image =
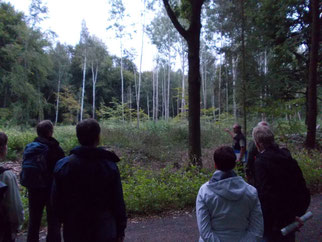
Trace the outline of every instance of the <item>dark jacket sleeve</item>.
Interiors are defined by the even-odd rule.
[[[259,200],[260,198],[261,205],[264,221],[264,231],[268,231],[272,228],[275,215],[272,206],[273,208],[275,203],[274,198],[274,194],[272,181],[270,177],[269,170],[270,169],[267,161],[260,157],[258,157],[255,162],[254,164],[255,172],[255,186],[258,192]]]
[[[123,192],[122,187],[120,175],[118,168],[116,170],[116,174],[113,189],[113,196],[114,198],[111,205],[112,205],[112,209],[111,210],[113,214],[116,219],[117,231],[117,237],[123,237],[127,222],[126,210],[123,196]]]

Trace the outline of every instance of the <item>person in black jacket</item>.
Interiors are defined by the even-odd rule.
[[[54,176],[54,181],[52,193],[52,200],[54,208],[63,224],[63,236],[65,242],[92,242],[123,241],[127,220],[120,175],[116,162],[120,160],[115,154],[100,147],[97,147],[99,143],[100,127],[97,121],[93,119],[86,119],[77,124],[76,131],[79,142],[81,146],[75,148],[71,151],[71,155],[59,161],[55,167]]]
[[[246,167],[246,174],[247,182],[252,185],[254,185],[254,164],[255,160],[259,153],[255,144],[254,140],[251,140],[248,145],[248,151]],[[262,121],[258,123],[257,126],[265,126],[269,127],[269,125],[266,121]]]
[[[47,242],[57,242],[61,241],[61,235],[60,230],[61,226],[55,213],[54,213],[50,203],[50,194],[52,185],[53,175],[53,170],[57,161],[64,157],[64,152],[60,146],[58,141],[53,137],[54,128],[52,122],[49,120],[44,120],[39,122],[36,128],[38,136],[34,141],[45,145],[49,148],[46,156],[47,168],[46,175],[48,178],[46,184],[40,184],[43,186],[41,188],[35,187],[27,187],[28,191],[29,209],[29,222],[28,227],[27,242],[39,242],[39,231],[44,207],[46,207],[47,217],[48,232],[47,233]]]
[[[254,168],[255,186],[257,190],[261,204],[264,220],[264,237],[265,241],[279,242],[280,241],[295,241],[295,232],[283,237],[280,231],[285,226],[295,221],[297,216],[302,216],[308,207],[310,202],[310,194],[305,182],[302,172],[295,159],[293,159],[290,153],[287,149],[281,149],[274,143],[274,136],[271,130],[266,126],[258,126],[253,129],[253,138],[259,153],[256,157]]]

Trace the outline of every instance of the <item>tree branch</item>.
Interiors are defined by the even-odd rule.
[[[167,0],[163,0],[164,5],[168,15],[171,21],[180,34],[187,40],[188,36],[188,34],[187,30],[185,30],[179,22],[172,9],[169,4],[169,1]]]

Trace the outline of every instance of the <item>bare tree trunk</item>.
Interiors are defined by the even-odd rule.
[[[307,134],[305,144],[307,148],[311,149],[315,148],[316,144],[316,134],[317,112],[317,89],[318,71],[317,73],[318,65],[318,61],[319,39],[319,0],[310,0],[310,10],[312,18],[311,39],[310,54],[309,73],[309,77],[307,89],[307,119],[306,117],[307,123]]]
[[[182,86],[181,103],[181,112],[185,113],[185,58],[184,49],[182,52]]]
[[[87,61],[86,54],[85,54],[83,66],[83,79],[82,88],[81,103],[80,119],[81,122],[83,119],[83,109],[84,101],[85,85],[86,69],[86,63]]]
[[[237,111],[236,94],[236,86],[237,72],[236,74],[237,70],[237,64],[238,58],[232,60],[232,66],[233,82],[233,110],[235,122],[237,121]]]
[[[122,38],[120,41],[121,56],[120,58],[121,66],[120,70],[121,78],[121,97],[122,113],[122,119],[124,123],[124,86],[123,69],[123,51]]]
[[[139,128],[140,120],[140,92],[142,77],[142,71],[141,73],[142,67],[143,50],[144,38],[145,20],[145,6],[146,0],[144,0],[143,18],[142,28],[141,45],[140,61],[139,72],[139,82],[138,86],[137,101],[137,128]]]
[[[247,123],[246,104],[246,59],[245,40],[245,23],[244,4],[244,0],[242,0],[241,3],[242,24],[241,34],[242,46],[241,45],[242,49],[242,96],[243,116],[243,124],[245,139],[247,136]]]
[[[222,67],[222,58],[220,54],[219,72],[219,76],[218,89],[218,110],[219,114],[218,117],[220,121],[221,109],[221,89],[222,75],[221,71]]]
[[[155,121],[155,73],[153,68],[152,75],[152,120]]]
[[[56,105],[56,110],[55,121],[55,125],[57,125],[58,119],[59,107],[60,95],[61,79],[61,71],[59,67],[58,80],[57,92]]]
[[[150,115],[149,102],[149,97],[147,92],[147,109],[148,119],[150,119]]]
[[[156,120],[158,120],[159,108],[159,86],[158,79],[159,77],[158,68],[157,66],[156,73],[156,117],[155,115]]]
[[[168,75],[167,88],[167,92],[166,97],[167,97],[166,102],[167,106],[166,104],[166,121],[168,121],[170,112],[170,86],[171,70],[171,53],[169,49],[168,65]]]
[[[93,65],[93,63],[92,66],[92,75],[93,91],[92,89],[93,93],[93,99],[92,114],[92,118],[95,119],[95,115],[96,105],[95,100],[96,102],[96,86],[98,71],[98,66],[96,66],[95,70]]]

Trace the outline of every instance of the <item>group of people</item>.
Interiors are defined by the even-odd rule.
[[[307,187],[300,168],[287,149],[279,147],[275,142],[273,133],[267,123],[262,121],[253,129],[252,134],[253,139],[250,143],[250,149],[248,154],[247,173],[247,182],[233,171],[237,162],[245,161],[246,147],[246,141],[239,124],[235,124],[233,128],[234,133],[230,132],[233,138],[233,147],[227,146],[222,146],[216,149],[213,157],[216,170],[210,180],[201,186],[196,201],[196,209],[197,221],[200,234],[200,241],[254,241],[277,242],[281,241],[290,242],[295,242],[295,230],[284,237],[280,229],[297,220],[302,225],[299,217],[305,213],[310,203],[310,193]]]
[[[119,159],[116,154],[98,146],[100,139],[100,125],[95,119],[86,119],[76,125],[76,134],[80,145],[72,150],[66,157],[57,140],[53,138],[54,128],[52,123],[48,120],[41,121],[37,126],[37,138],[25,147],[20,178],[21,184],[27,188],[29,204],[29,218],[27,242],[39,242],[39,232],[43,211],[46,206],[48,228],[46,241],[61,242],[61,228],[63,228],[63,238],[65,242],[90,242],[123,241],[127,219],[120,175],[117,165]],[[239,125],[235,124],[233,136],[234,146],[221,146],[215,150],[213,157],[216,170],[211,179],[200,188],[196,201],[196,212],[201,241],[295,241],[294,232],[284,237],[280,232],[281,228],[294,221],[296,217],[304,214],[310,202],[310,195],[297,162],[286,149],[280,149],[274,141],[274,136],[267,123],[261,122],[253,130],[253,143],[257,152],[252,153],[253,160],[248,159],[250,185],[233,171],[236,163],[245,160],[246,150],[246,140]],[[11,170],[0,167],[0,219],[0,238],[0,242],[14,242],[18,230],[23,221],[23,210],[16,177]],[[8,138],[5,133],[0,132],[0,160],[6,157]]]
[[[41,121],[37,126],[37,137],[32,143],[28,144],[24,150],[20,183],[27,188],[29,204],[29,220],[27,236],[27,242],[39,242],[39,231],[44,208],[46,208],[48,230],[46,240],[48,242],[61,242],[61,228],[63,228],[63,238],[65,242],[92,242],[123,241],[127,219],[119,170],[116,163],[120,160],[116,154],[98,146],[100,139],[100,125],[95,119],[87,119],[78,123],[76,127],[76,134],[80,145],[72,150],[69,156],[65,155],[57,140],[53,138],[54,128],[50,120]],[[16,177],[10,169],[0,168],[0,214],[0,238],[0,242],[10,242],[15,241],[18,229],[23,221],[23,210]],[[8,136],[0,131],[0,158],[4,159],[6,155]]]

